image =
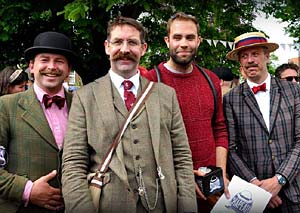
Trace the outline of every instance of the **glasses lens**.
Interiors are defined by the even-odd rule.
[[[295,81],[299,82],[300,78],[300,77],[296,76],[290,76],[283,78],[286,79],[288,81],[293,81],[294,78],[295,80]]]

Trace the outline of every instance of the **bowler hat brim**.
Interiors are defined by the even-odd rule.
[[[57,48],[53,47],[42,46],[38,46],[36,47],[32,47],[25,50],[24,55],[26,61],[28,62],[34,58],[37,54],[44,53],[52,53],[61,55],[65,56],[72,65],[75,63],[78,57],[77,56],[74,52],[66,49]]]

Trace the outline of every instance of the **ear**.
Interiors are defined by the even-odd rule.
[[[168,48],[169,48],[169,37],[167,36],[165,36],[164,39],[165,42]]]
[[[142,45],[142,55],[141,53],[142,56],[146,53],[147,49],[148,46],[146,42],[145,41]]]
[[[105,51],[107,55],[110,55],[109,44],[110,43],[106,40],[104,41]]]
[[[32,60],[30,60],[29,65],[29,69],[31,74],[34,74],[33,68],[34,66],[34,61]]]
[[[197,47],[199,47],[202,41],[202,39],[200,35],[199,35],[197,39]]]
[[[270,53],[268,52],[264,54],[266,55],[265,56],[267,60],[267,63],[270,63]]]

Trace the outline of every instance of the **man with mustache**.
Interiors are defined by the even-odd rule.
[[[270,57],[270,52],[274,51],[278,48],[278,44],[268,42],[265,35],[259,32],[249,32],[236,37],[234,42],[235,48],[227,54],[227,59],[235,61],[239,61],[243,74],[246,79],[242,84],[236,87],[224,96],[224,108],[229,134],[229,153],[228,164],[231,174],[236,175],[266,190],[272,194],[272,198],[269,202],[265,212],[300,212],[300,175],[299,171],[300,167],[300,90],[299,86],[291,82],[281,80],[270,75],[267,67]]]
[[[169,20],[167,26],[167,30],[168,34],[165,38],[165,42],[169,49],[170,57],[168,61],[160,63],[158,67],[160,75],[161,81],[175,89],[179,103],[187,133],[192,154],[194,171],[195,175],[204,175],[198,171],[198,167],[215,166],[222,167],[225,184],[225,192],[228,197],[229,195],[227,188],[228,181],[226,177],[226,168],[228,141],[227,136],[227,131],[223,114],[222,99],[222,95],[220,85],[220,81],[216,75],[207,69],[202,69],[208,76],[216,90],[216,96],[217,100],[215,104],[212,88],[204,75],[195,64],[194,61],[199,46],[201,42],[201,38],[199,34],[199,24],[196,17],[180,12],[172,16]],[[209,201],[203,194],[197,184],[195,184],[196,190],[198,197],[198,207],[200,212],[210,212],[214,202],[210,196]],[[149,80],[158,81],[158,75],[154,69],[145,75]]]
[[[155,83],[145,102],[137,113],[130,121],[121,139],[112,155],[112,159],[109,165],[108,170],[103,176],[103,184],[99,205],[99,212],[119,212],[132,213],[153,212],[157,213],[170,212],[197,212],[194,185],[194,178],[192,170],[192,158],[175,91],[171,88],[163,84]],[[96,208],[93,204],[87,181],[87,174],[95,171],[104,159],[106,153],[116,137],[126,118],[132,105],[145,88],[149,81],[141,76],[138,69],[140,58],[145,54],[147,47],[145,40],[145,32],[143,26],[134,19],[125,17],[118,17],[108,23],[107,38],[104,44],[106,52],[109,56],[111,67],[107,75],[83,87],[75,92],[73,99],[64,147],[62,174],[62,190],[67,212],[96,212]]]
[[[67,126],[68,112],[71,102],[71,95],[64,90],[62,84],[69,74],[76,59],[76,56],[72,49],[71,42],[69,38],[62,34],[57,32],[45,32],[40,34],[35,38],[33,47],[28,48],[25,52],[25,58],[29,65],[30,72],[34,75],[34,81],[33,86],[26,91],[18,94],[5,96],[0,98],[0,163],[0,212],[64,212],[64,204],[60,187],[60,166],[63,141]]]

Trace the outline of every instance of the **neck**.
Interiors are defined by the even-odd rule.
[[[190,63],[186,65],[181,65],[176,63],[170,59],[167,63],[167,65],[171,67],[173,69],[180,72],[185,73],[190,73],[193,69],[192,63]]]

